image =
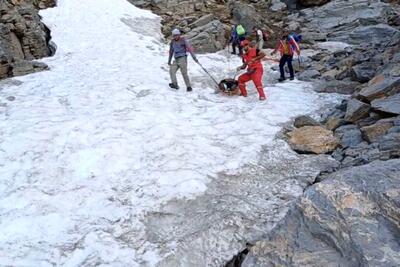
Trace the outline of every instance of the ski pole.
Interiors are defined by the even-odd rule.
[[[199,63],[201,62],[196,62],[203,70],[213,81],[218,87],[219,85],[219,84],[213,76]]]

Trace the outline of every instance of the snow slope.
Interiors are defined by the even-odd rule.
[[[0,101],[11,95],[17,99],[0,107],[0,239],[0,265],[25,266],[91,266],[97,263],[115,266],[154,266],[161,256],[144,240],[142,219],[146,212],[157,210],[158,205],[176,197],[193,197],[205,191],[209,178],[222,171],[236,172],[247,163],[255,161],[262,145],[271,142],[283,122],[296,115],[312,112],[328,101],[313,92],[308,84],[295,81],[275,86],[265,85],[269,101],[259,103],[253,87],[248,98],[216,96],[208,78],[191,60],[190,72],[194,85],[194,93],[168,90],[167,50],[160,33],[160,21],[157,16],[134,7],[124,0],[59,0],[57,8],[45,10],[41,13],[50,28],[58,50],[55,56],[44,60],[52,70],[15,79],[23,83],[1,83]],[[225,52],[199,56],[200,61],[219,78],[223,78],[229,70]],[[127,231],[137,238],[133,241],[123,239]],[[238,59],[231,58],[231,68],[239,64]]]

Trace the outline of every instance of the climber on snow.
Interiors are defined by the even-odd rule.
[[[267,55],[258,49],[254,48],[250,48],[250,43],[248,40],[244,40],[241,44],[243,47],[244,52],[243,57],[243,66],[238,67],[237,71],[242,70],[247,68],[247,72],[241,75],[238,80],[239,84],[239,88],[242,96],[247,97],[247,92],[245,83],[251,80],[253,81],[256,87],[259,94],[259,99],[264,100],[266,99],[263,88],[262,82],[263,70],[263,66],[261,60]]]
[[[187,40],[183,37],[178,29],[174,29],[172,32],[173,39],[171,40],[169,54],[168,64],[170,67],[170,74],[171,82],[169,86],[174,89],[179,89],[176,74],[179,69],[180,69],[186,85],[188,92],[192,90],[188,74],[187,63],[187,53],[189,52],[195,62],[199,62],[198,61],[195,55],[192,47]],[[174,61],[171,65],[171,60],[174,55]]]

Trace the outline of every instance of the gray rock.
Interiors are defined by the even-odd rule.
[[[385,98],[377,99],[371,102],[371,104],[372,108],[381,111],[385,112],[399,115],[400,113],[400,93]]]
[[[400,232],[398,224],[400,220],[400,159],[386,161],[376,161],[363,166],[347,168],[329,175],[321,182],[307,189],[304,195],[290,211],[283,222],[262,240],[256,243],[251,249],[242,266],[246,267],[267,266],[383,266],[400,266],[400,245],[397,241]]]
[[[320,76],[321,75],[320,72],[314,69],[310,69],[312,70],[307,70],[303,71],[298,75],[298,79],[304,81],[311,81]]]
[[[38,8],[44,8],[56,5],[54,0],[26,1],[0,1],[0,12],[1,16],[0,23],[0,79],[15,75],[22,75],[42,69],[34,63],[28,64],[23,61],[42,58],[53,54],[49,46],[50,36],[50,30],[42,23],[38,12]]]
[[[385,135],[392,126],[393,128],[393,121],[384,119],[379,121],[372,125],[363,127],[361,129],[362,134],[364,139],[370,143],[375,142],[381,137]]]
[[[192,29],[186,36],[191,43],[196,49],[197,52],[201,53],[205,53],[214,52],[223,49],[226,41],[225,36],[226,33],[224,25],[218,20],[214,20],[206,25]]]
[[[300,116],[296,118],[294,122],[294,126],[297,128],[300,128],[306,126],[321,126],[321,124],[317,121],[309,116]]]
[[[240,1],[231,1],[230,4],[231,11],[233,20],[237,23],[239,23],[245,27],[247,33],[251,33],[252,30],[254,26],[256,26],[257,22],[262,21],[262,18],[254,6],[247,4],[243,3]]]
[[[375,76],[377,68],[378,67],[373,64],[372,64],[369,62],[364,62],[364,63],[357,65],[351,68],[351,75],[353,80],[361,83],[365,83],[369,81]]]
[[[346,42],[353,45],[361,45],[386,46],[392,42],[394,37],[400,36],[400,31],[392,27],[385,24],[380,24],[378,25],[374,25],[359,27],[356,28],[346,35],[346,34],[342,35],[338,34],[336,37],[332,37],[331,40],[335,41],[339,41]]]
[[[388,134],[393,133],[400,133],[400,126],[395,126],[391,128],[390,128],[388,132]]]
[[[275,12],[282,11],[286,9],[287,9],[287,5],[281,1],[277,0],[272,0],[271,3],[270,10]]]
[[[359,128],[355,125],[345,125],[340,127],[335,130],[335,135],[340,138],[340,144],[343,148],[354,147],[358,146],[361,142],[363,142],[362,134]]]
[[[359,83],[351,81],[344,81],[332,80],[330,81],[319,81],[315,83],[315,88],[314,90],[318,92],[329,93],[349,94],[353,94],[356,90],[356,89],[359,84]]]
[[[212,14],[208,14],[203,16],[188,26],[190,26],[192,28],[200,27],[206,25],[214,20],[215,20],[215,16]]]
[[[351,99],[348,103],[345,118],[345,120],[350,122],[354,122],[362,118],[367,116],[370,109],[370,105],[367,104],[355,99]]]
[[[378,144],[379,150],[384,151],[392,151],[398,153],[396,154],[400,154],[400,133],[393,131],[395,132],[391,132],[386,135],[385,135],[379,139]]]
[[[364,88],[359,92],[358,97],[370,101],[380,98],[385,97],[399,93],[400,93],[400,77],[386,77],[382,75],[377,75],[376,77],[369,82],[367,87]]]

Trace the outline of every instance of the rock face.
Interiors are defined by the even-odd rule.
[[[22,0],[18,1],[4,0],[0,2],[0,12],[1,16],[0,21],[0,79],[17,75],[22,75],[47,68],[42,64],[31,62],[31,60],[37,59],[52,55],[54,51],[49,43],[51,38],[49,29],[40,21],[37,8],[39,7],[43,8],[54,5],[55,1],[36,1],[32,2]],[[36,7],[32,4],[35,3]]]
[[[266,239],[258,242],[250,250],[249,254],[242,265],[244,267],[269,266],[398,266],[400,259],[400,245],[397,240],[400,233],[400,159],[383,162],[377,161],[367,165],[347,169],[331,174],[321,182],[307,189],[305,193],[297,205],[293,207],[280,226],[276,228],[268,235]]]
[[[219,1],[213,1],[178,0],[156,1],[128,0],[133,4],[141,8],[146,8],[161,16],[163,24],[162,31],[167,38],[170,38],[172,28],[179,28],[185,35],[189,41],[194,47],[197,53],[215,52],[224,48],[228,41],[230,28],[227,24],[230,19],[230,11],[226,3]]]
[[[395,95],[394,95],[386,98],[374,100],[371,104],[374,109],[385,112],[395,114],[400,114],[400,93]]]
[[[369,105],[355,99],[351,99],[348,104],[346,113],[345,118],[345,120],[350,122],[354,122],[368,115],[369,109],[370,111],[370,107]]]
[[[322,154],[332,152],[339,144],[338,138],[334,136],[332,132],[320,126],[306,126],[295,130],[289,134],[290,138],[289,143],[294,150],[303,153],[309,153]]]

